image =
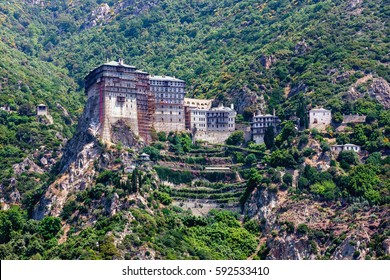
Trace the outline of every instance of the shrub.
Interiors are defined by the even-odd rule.
[[[227,146],[228,145],[232,145],[239,146],[244,142],[244,132],[240,130],[236,131],[234,131],[228,138],[226,141]]]
[[[297,228],[297,233],[302,234],[307,234],[309,231],[309,227],[305,224],[299,224]]]
[[[293,178],[293,177],[290,173],[286,172],[283,176],[283,182],[288,186],[292,186]]]
[[[336,198],[337,188],[334,182],[332,181],[323,181],[325,182],[317,183],[315,184],[310,187],[310,191],[313,193],[322,197],[326,200],[333,200]]]

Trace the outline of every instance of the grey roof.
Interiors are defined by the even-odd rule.
[[[270,117],[272,117],[279,118],[276,116],[274,116],[270,114],[265,114],[267,115],[255,115],[254,118]]]
[[[115,61],[109,61],[111,62],[107,62],[102,65],[109,66],[120,66],[129,68],[133,68],[136,69],[136,67],[134,66],[129,65],[122,63],[121,65],[119,62]]]
[[[309,110],[312,111],[324,111],[329,112],[331,111],[323,108],[316,108],[314,109]]]
[[[183,80],[175,78],[176,77],[164,76],[159,76],[151,75],[150,78],[150,80],[161,81],[169,81],[180,82],[184,82]]]
[[[216,107],[212,108],[208,111],[229,111],[227,112],[235,111],[229,107]]]
[[[144,71],[138,70],[135,71],[136,73],[147,74],[149,73]]]

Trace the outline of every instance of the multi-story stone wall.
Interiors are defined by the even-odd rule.
[[[325,130],[325,128],[331,124],[332,115],[330,110],[327,110],[323,108],[318,108],[320,109],[313,109],[309,111],[309,128],[311,129],[315,128],[321,131],[321,130]]]
[[[206,114],[207,124],[207,130],[210,131],[234,131],[235,129],[235,124],[236,112],[233,108],[225,107],[221,104],[218,107],[208,110]]]
[[[151,91],[154,95],[155,103],[155,111],[153,124],[156,131],[170,132],[171,131],[185,131],[185,116],[184,105],[185,85],[184,81],[173,77],[165,76],[150,76]]]
[[[200,99],[188,98],[184,98],[185,109],[185,130],[192,130],[195,128],[201,130],[206,130],[207,125],[206,116],[206,112],[211,108],[213,99]]]
[[[274,129],[274,134],[278,133],[280,124],[280,120],[277,116],[268,114],[264,115],[259,114],[254,116],[251,125],[252,136],[252,140],[257,144],[263,144],[264,142],[264,136],[267,128],[272,126]]]
[[[207,131],[207,116],[208,110],[204,109],[200,109],[194,108],[190,110],[190,129],[200,131]]]
[[[235,129],[236,112],[231,106],[231,108],[221,105],[215,108],[205,109],[195,109],[191,110],[191,121],[193,136],[195,141],[201,140],[206,141],[213,144],[222,143],[228,138]]]
[[[231,135],[232,132],[230,131],[196,131],[193,135],[194,141],[204,141],[213,144],[220,144],[225,142],[227,138]]]
[[[119,120],[123,120],[129,127],[135,135],[139,135],[138,108],[142,102],[140,102],[143,93],[139,88],[136,67],[127,65],[120,60],[119,62],[108,62],[90,72],[85,79],[85,86],[88,97],[88,101],[93,106],[88,106],[90,110],[87,115],[90,119],[88,120],[92,125],[97,127],[102,140],[107,141],[111,141],[111,126]]]

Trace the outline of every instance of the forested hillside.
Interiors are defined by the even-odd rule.
[[[28,54],[68,69],[71,76],[82,86],[83,77],[94,67],[107,59],[123,58],[129,63],[154,73],[164,73],[179,76],[187,81],[191,95],[235,99],[241,113],[251,105],[249,101],[261,100],[262,93],[270,107],[276,107],[281,115],[289,115],[281,104],[288,96],[306,93],[314,105],[332,104],[332,109],[340,111],[339,96],[345,95],[351,85],[366,74],[371,74],[389,81],[388,6],[382,1],[254,1],[235,1],[231,0],[217,1],[107,1],[108,5],[98,4],[102,1],[24,1],[16,5],[2,4],[3,24],[10,26],[6,35],[8,44]]]
[[[0,202],[3,209],[13,206],[10,210],[0,212],[0,258],[127,259],[184,259],[309,258],[388,258],[390,249],[388,217],[389,192],[390,60],[389,4],[385,1],[349,0],[342,1],[288,0],[124,0],[120,1],[82,0],[0,0],[0,108]],[[158,135],[151,147],[129,149],[120,143],[108,148],[96,140],[96,147],[89,149],[90,169],[85,161],[65,175],[56,172],[66,144],[73,134],[85,102],[83,79],[89,71],[107,60],[120,59],[150,73],[175,76],[187,81],[188,97],[213,98],[226,103],[233,102],[239,114],[238,121],[247,125],[256,110],[271,114],[274,109],[283,122],[281,133],[262,145],[244,142],[238,132],[225,146],[209,147],[192,143],[188,135]],[[228,208],[231,203],[240,203],[241,216],[225,211],[212,211],[203,217],[196,217],[181,208],[180,200],[195,198],[207,198]],[[307,110],[320,106],[333,110],[332,126],[325,132],[307,130]],[[152,155],[153,168],[146,167],[137,175],[124,175],[125,160],[135,160],[138,151]],[[358,155],[346,152],[337,157],[330,156],[330,143],[360,145],[365,153]],[[199,170],[215,162],[232,167],[232,173],[205,175]],[[343,131],[339,129],[344,114],[365,114],[365,123],[347,125]],[[47,104],[52,121],[35,115],[36,105]],[[289,240],[296,240],[298,256],[283,250]],[[43,216],[40,205],[51,205],[50,216],[37,221],[30,218]],[[208,183],[196,182],[196,176],[207,176]],[[300,119],[298,132],[291,120]],[[173,180],[171,187],[161,183],[167,179]],[[314,218],[304,216],[309,211]],[[176,170],[178,163],[185,167]]]

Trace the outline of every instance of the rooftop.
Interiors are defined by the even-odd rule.
[[[102,65],[109,66],[120,66],[130,68],[136,69],[136,67],[134,66],[128,65],[123,63],[123,61],[118,61],[120,62],[114,61],[109,61],[111,62],[107,62]]]
[[[178,79],[174,77],[166,76],[159,76],[151,75],[150,78],[150,80],[161,81],[168,81],[181,82],[185,82],[182,80]]]
[[[220,107],[215,107],[210,109],[210,111],[222,111],[231,112],[235,110],[230,108],[230,107],[218,106]]]
[[[137,73],[144,74],[148,74],[148,72],[143,71],[139,70],[134,71]]]
[[[260,118],[269,117],[273,117],[277,118],[278,117],[270,114],[265,114],[267,115],[255,115],[254,118]]]
[[[323,108],[314,108],[316,109],[311,109],[310,112],[313,111],[320,111],[329,112],[331,111]]]

